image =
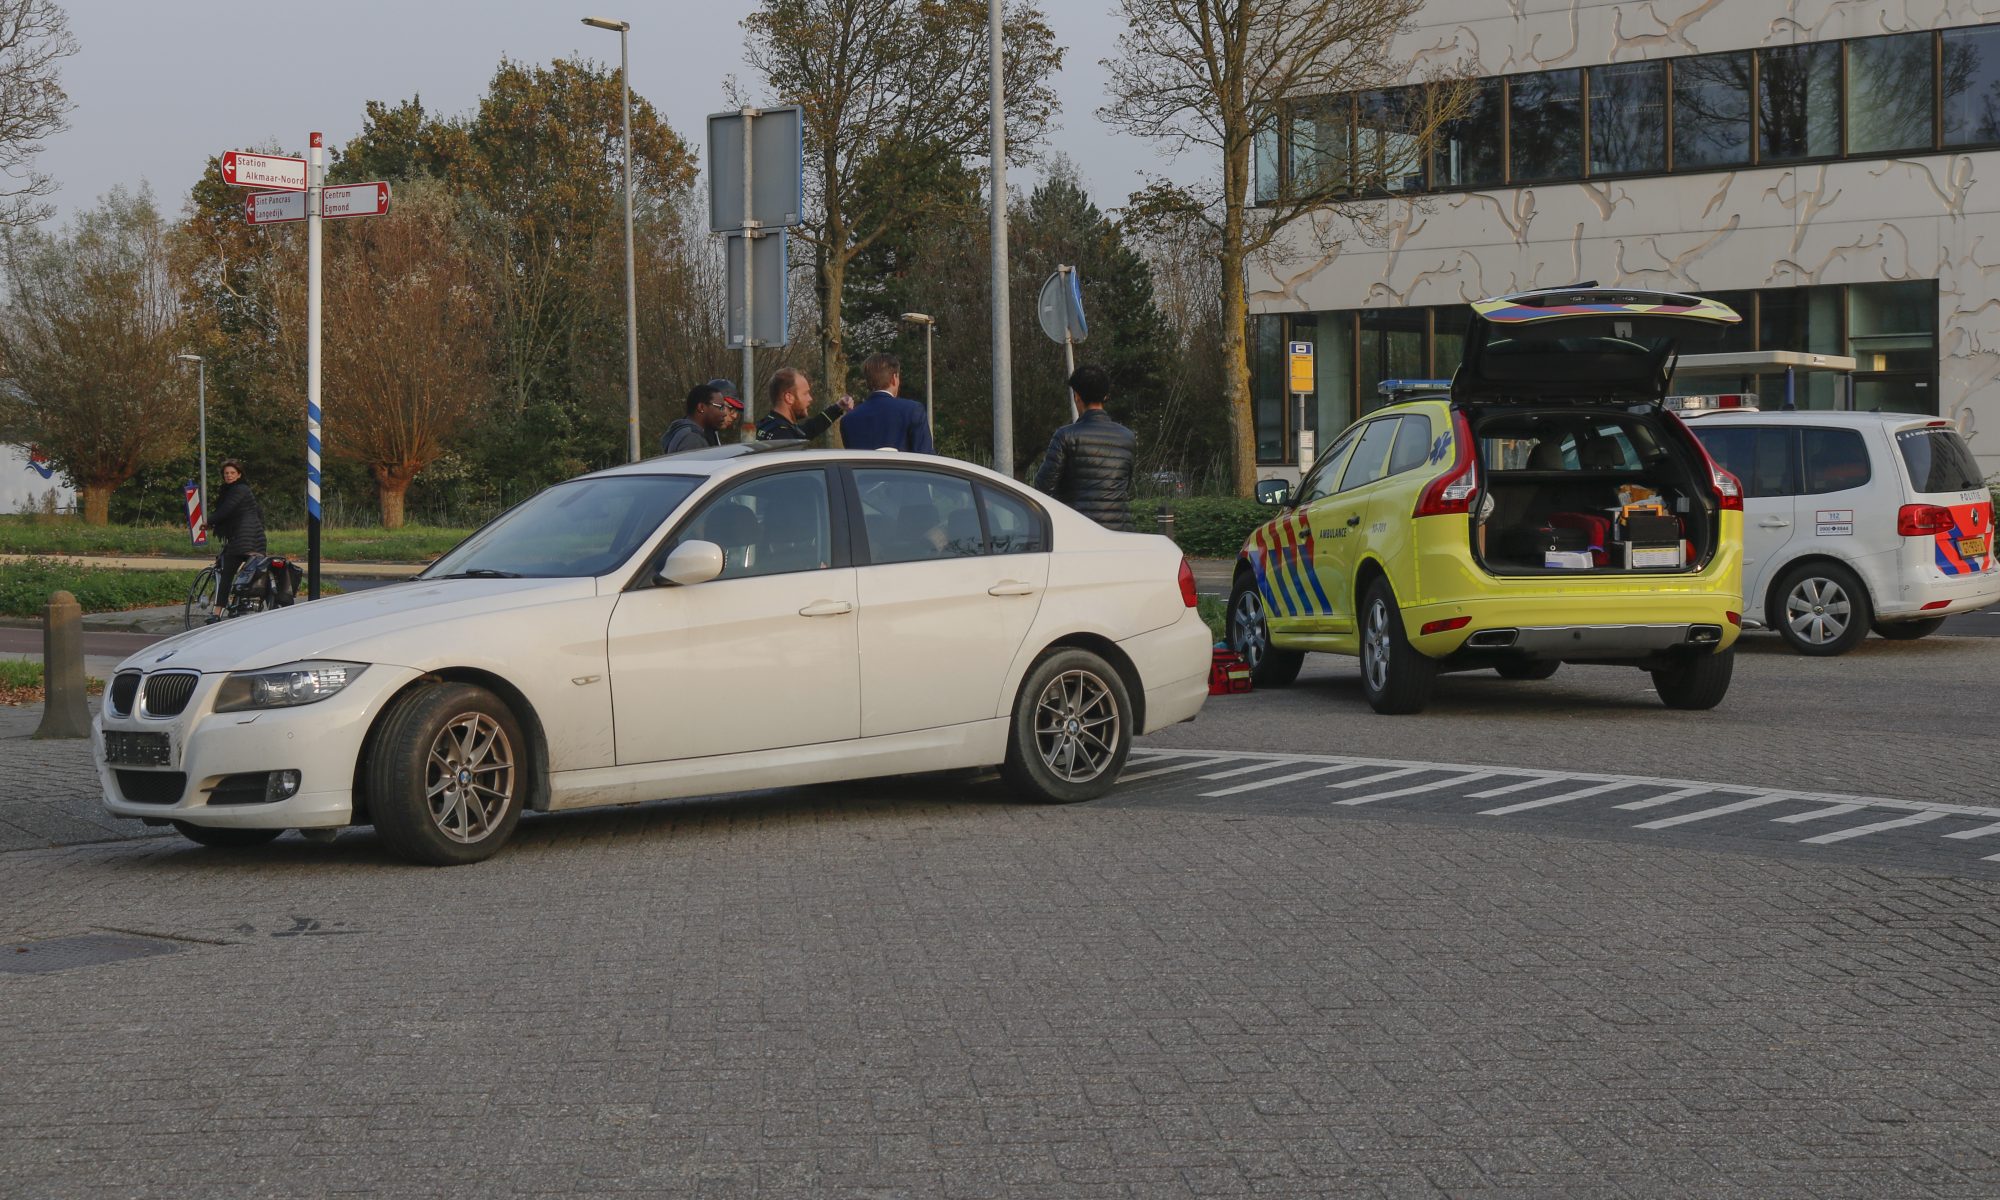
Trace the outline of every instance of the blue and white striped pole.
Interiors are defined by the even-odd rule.
[[[315,131],[310,136],[306,216],[308,232],[307,366],[307,469],[308,551],[307,600],[316,601],[320,596],[321,536],[321,411],[322,235],[321,200],[324,155],[322,133]]]

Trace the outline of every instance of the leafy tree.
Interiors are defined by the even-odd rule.
[[[0,234],[0,268],[4,268],[7,294],[0,316],[0,426],[17,439],[37,442],[79,488],[85,522],[106,524],[110,492],[145,466],[165,460],[183,448],[194,434],[194,392],[176,381],[173,355],[180,350],[185,301],[168,259],[168,229],[147,193],[132,194],[118,189],[72,220],[61,234],[11,228]]]
[[[843,301],[850,264],[879,239],[937,218],[945,194],[936,186],[950,171],[989,151],[988,12],[986,0],[763,0],[746,22],[749,60],[781,102],[802,106],[810,219],[801,234],[814,251],[822,376],[830,388],[847,377]],[[1058,105],[1049,81],[1063,56],[1038,8],[1019,0],[1003,14],[1007,144],[1009,160],[1025,162]]]
[[[43,141],[67,127],[66,115],[73,106],[59,84],[58,62],[79,50],[62,8],[51,0],[0,0],[0,181],[0,223],[20,229],[36,224],[50,216],[53,208],[42,200],[57,188],[53,179],[31,169]]]

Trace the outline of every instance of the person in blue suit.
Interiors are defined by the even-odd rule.
[[[848,449],[887,449],[926,454],[935,453],[924,404],[897,395],[900,385],[900,362],[894,355],[877,352],[863,361],[861,371],[872,392],[842,420],[840,425],[842,444]]]

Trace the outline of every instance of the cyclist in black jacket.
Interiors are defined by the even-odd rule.
[[[209,516],[209,526],[223,542],[216,593],[214,617],[220,619],[227,607],[230,589],[236,574],[249,556],[267,552],[266,534],[258,501],[244,478],[240,461],[228,458],[221,466],[223,483]]]

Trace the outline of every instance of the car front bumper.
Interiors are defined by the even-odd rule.
[[[151,718],[138,713],[116,716],[107,705],[94,722],[93,750],[107,811],[117,817],[231,828],[322,828],[349,825],[354,818],[353,784],[362,744],[376,715],[418,672],[400,666],[373,664],[343,690],[326,700],[298,707],[222,713],[212,711],[223,674],[202,674],[184,712],[169,718]],[[297,792],[276,802],[217,803],[216,788],[226,777],[295,769],[301,775]],[[107,761],[106,732],[164,734],[168,741],[166,763],[146,766],[113,765]]]

